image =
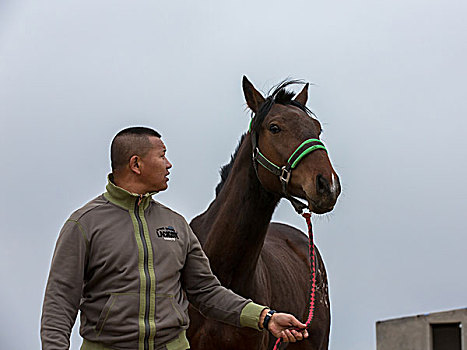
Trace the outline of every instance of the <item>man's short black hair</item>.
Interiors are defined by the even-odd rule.
[[[158,132],[150,128],[144,127],[129,127],[118,132],[112,141],[111,146],[111,161],[112,173],[127,165],[131,157],[134,155],[144,156],[151,146],[149,138],[150,136],[154,136],[160,138],[161,136]]]

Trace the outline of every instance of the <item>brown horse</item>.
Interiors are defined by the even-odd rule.
[[[298,197],[307,201],[309,210],[315,213],[325,213],[332,210],[340,193],[340,183],[324,148],[308,153],[292,171],[289,182],[284,187],[278,177],[252,159],[256,143],[260,153],[272,163],[284,165],[292,153],[307,139],[317,140],[321,132],[320,124],[305,106],[308,96],[308,83],[296,97],[285,87],[297,81],[286,81],[279,85],[269,97],[264,98],[244,76],[243,89],[247,104],[253,113],[250,131],[243,135],[230,163],[221,170],[221,181],[216,189],[216,197],[204,213],[193,219],[190,225],[198,237],[210,261],[212,269],[224,286],[247,298],[280,311],[292,313],[305,322],[308,315],[310,275],[307,236],[297,229],[284,224],[270,223],[274,210],[282,197]],[[271,349],[276,339],[267,332],[258,332],[251,329],[233,327],[205,318],[192,306],[190,310],[191,325],[188,331],[191,347],[198,350],[259,349]],[[307,340],[289,344],[290,349],[327,349],[330,329],[330,311],[326,271],[318,250],[316,250],[317,266],[315,312]]]

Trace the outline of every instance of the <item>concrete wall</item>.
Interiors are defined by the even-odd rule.
[[[461,323],[462,350],[467,350],[467,308],[461,309],[409,317],[394,319],[383,321],[378,321],[376,324],[377,350],[432,350],[431,324],[450,323]]]

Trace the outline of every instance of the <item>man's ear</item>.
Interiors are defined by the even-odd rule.
[[[139,156],[135,155],[134,155],[130,158],[129,163],[129,167],[132,172],[137,174],[140,175],[141,173],[140,162],[141,160]]]

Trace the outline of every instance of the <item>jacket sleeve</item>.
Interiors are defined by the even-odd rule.
[[[80,303],[82,292],[85,267],[87,256],[87,249],[88,241],[84,230],[78,221],[68,220],[63,227],[58,238],[53,256],[44,298],[41,322],[41,341],[43,350],[62,350],[69,349],[70,343],[70,335],[76,318]]]
[[[216,276],[212,273],[207,256],[205,254],[197,238],[187,224],[187,228],[189,236],[189,246],[184,268],[182,272],[182,283],[189,301],[205,316],[235,326],[247,326],[253,328],[258,329],[259,316],[261,312],[265,307],[254,303],[250,300],[242,297],[221,285]]]

